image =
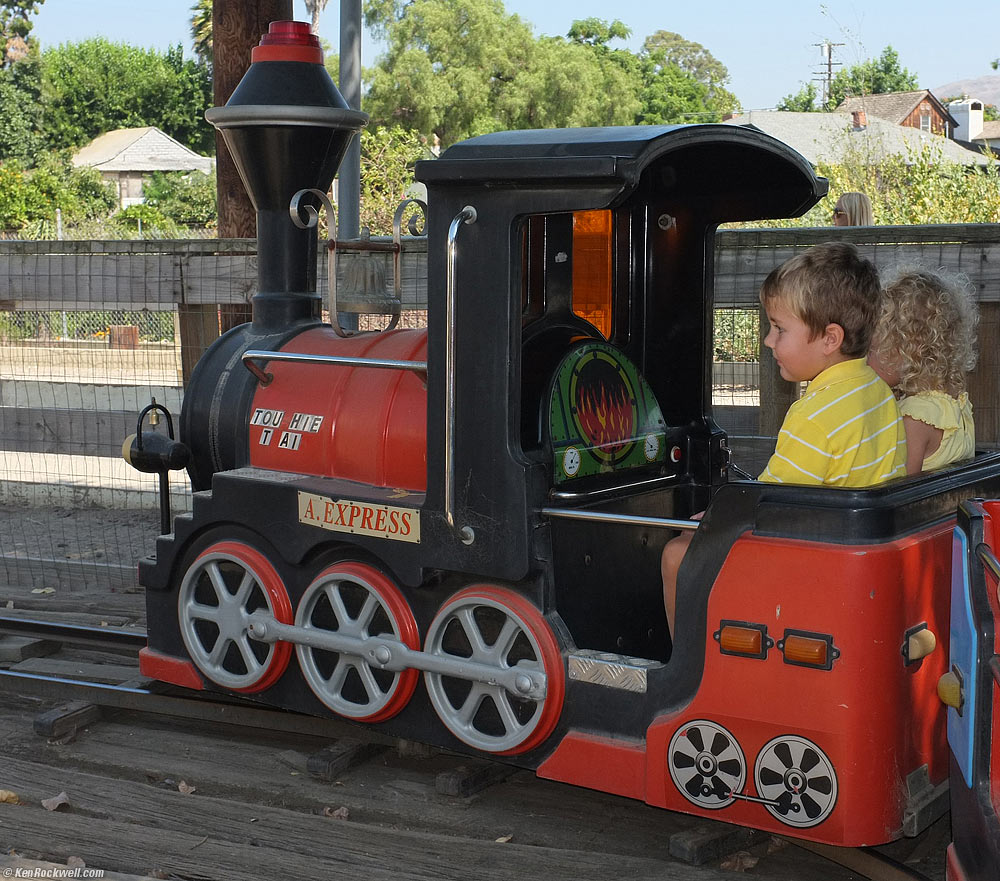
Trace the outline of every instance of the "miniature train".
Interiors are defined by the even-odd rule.
[[[982,841],[998,842],[991,720],[997,718],[993,629],[998,597],[975,554],[994,540],[995,503],[958,505],[1000,495],[1000,454],[988,453],[942,472],[863,491],[783,486],[733,478],[727,437],[711,417],[713,235],[719,223],[801,215],[826,194],[826,182],[792,149],[750,128],[707,125],[506,132],[473,138],[416,167],[427,190],[428,329],[346,334],[322,322],[315,286],[316,228],[308,223],[364,115],[347,109],[300,28],[278,23],[227,106],[208,111],[232,150],[259,215],[259,283],[252,322],[224,334],[203,356],[187,389],[179,428],[194,492],[192,513],[179,516],[139,568],[149,610],[143,674],[183,686],[240,693],[271,705],[354,721],[458,752],[499,757],[550,778],[640,799],[657,806],[837,845],[871,845],[918,833],[946,810],[949,770],[970,794],[961,814],[985,825],[957,838],[949,860],[953,881],[988,877]],[[670,641],[662,605],[659,559],[664,542],[707,505],[679,578],[676,641]],[[956,636],[956,612],[970,596],[977,639]]]

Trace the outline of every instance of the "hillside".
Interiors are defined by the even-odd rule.
[[[991,104],[1000,107],[1000,74],[993,74],[948,83],[931,89],[932,93],[941,100],[965,95],[982,100],[985,104]]]

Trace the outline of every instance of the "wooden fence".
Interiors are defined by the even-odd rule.
[[[136,360],[141,356],[171,357],[145,345],[141,351],[114,353],[131,386],[179,386],[178,369],[183,377],[220,328],[217,306],[246,308],[256,286],[255,240],[195,240],[191,241],[93,242],[0,242],[0,312],[78,310],[177,310],[181,365],[165,364],[159,372],[139,374]],[[821,241],[850,240],[883,269],[899,264],[942,267],[965,274],[977,291],[981,312],[979,365],[970,380],[970,395],[975,403],[978,437],[985,444],[1000,440],[1000,353],[1000,225],[964,226],[725,230],[718,233],[714,279],[716,308],[756,309],[759,286],[771,269],[801,250]],[[123,436],[134,430],[137,394],[122,395],[97,405],[96,412],[50,400],[43,386],[20,387],[17,395],[10,386],[10,370],[0,353],[0,382],[8,382],[8,394],[0,394],[0,449],[53,453],[116,456]],[[773,436],[795,391],[780,378],[767,349],[761,346],[759,433]],[[406,238],[402,263],[404,309],[426,309],[426,239]],[[61,353],[65,377],[87,384],[86,362],[94,353],[81,346]],[[317,272],[321,291],[326,289],[326,259],[321,254]],[[55,356],[54,348],[31,356],[37,363]],[[356,254],[343,252],[341,271]],[[387,276],[391,285],[392,263],[386,258]],[[176,406],[180,388],[168,395]]]

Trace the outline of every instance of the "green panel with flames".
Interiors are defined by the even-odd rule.
[[[628,358],[608,343],[587,342],[576,347],[563,358],[554,378],[550,395],[549,432],[556,484],[591,476],[653,466],[665,462],[665,424],[659,407],[648,385]]]

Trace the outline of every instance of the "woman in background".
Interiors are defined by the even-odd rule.
[[[833,211],[834,226],[870,226],[874,224],[871,202],[865,194],[858,192],[848,192],[841,195],[836,204]]]

